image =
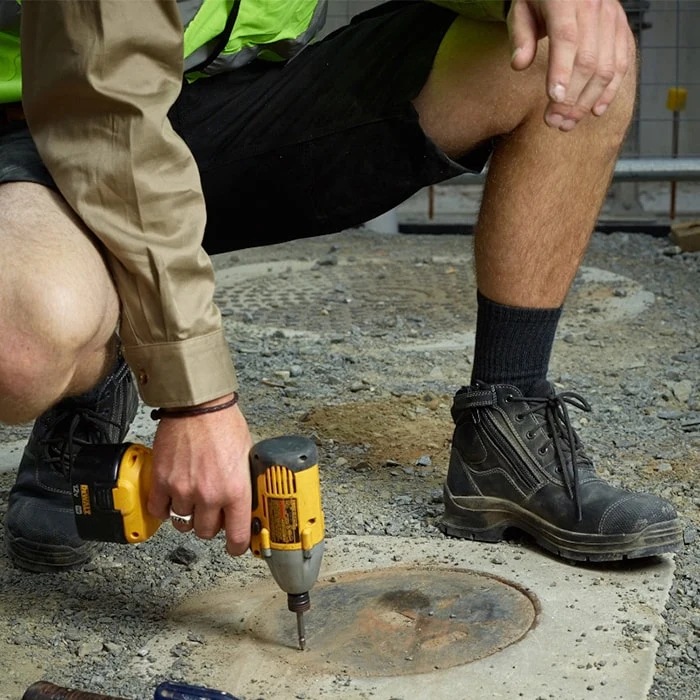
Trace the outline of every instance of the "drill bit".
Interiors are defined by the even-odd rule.
[[[296,613],[297,621],[298,641],[300,650],[305,650],[306,641],[305,632],[305,628],[303,615],[303,611],[299,611]]]

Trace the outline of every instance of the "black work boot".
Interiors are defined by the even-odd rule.
[[[566,404],[589,412],[591,406],[575,392],[555,393],[549,382],[543,381],[526,397],[514,386],[477,384],[460,390],[455,396],[452,413],[456,425],[447,479],[445,485],[445,511],[441,528],[448,535],[490,542],[500,541],[509,527],[529,533],[539,545],[565,559],[599,561],[644,557],[675,550],[682,544],[682,529],[674,508],[666,501],[653,495],[632,492],[611,486],[598,476],[570,422]]]
[[[117,443],[123,440],[138,408],[138,395],[128,366],[121,358],[113,373],[96,387],[79,397],[64,399],[43,414],[36,420],[21,460],[16,481],[10,493],[5,520],[5,538],[8,554],[17,566],[32,571],[54,571],[76,567],[90,561],[95,545],[82,540],[78,535],[75,521],[68,473],[72,460],[83,445],[99,443]]]

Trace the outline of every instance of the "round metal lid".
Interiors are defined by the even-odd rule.
[[[307,650],[300,659],[309,670],[347,673],[363,676],[381,676],[423,673],[469,663],[495,653],[521,640],[537,621],[538,603],[533,594],[513,583],[484,573],[458,569],[400,568],[336,575],[331,582],[319,582],[311,592],[311,610],[305,614]],[[253,613],[255,635],[263,641],[288,647],[296,642],[295,615],[273,612],[269,604]]]

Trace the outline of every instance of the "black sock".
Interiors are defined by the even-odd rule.
[[[546,379],[552,346],[562,307],[550,309],[512,307],[493,302],[477,291],[478,309],[472,381],[480,380],[489,384],[501,383],[516,386],[526,395],[529,389],[540,380]]]

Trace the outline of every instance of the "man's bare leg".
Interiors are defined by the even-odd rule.
[[[541,546],[567,559],[599,561],[647,556],[677,549],[682,540],[680,523],[672,506],[659,497],[617,489],[599,478],[570,424],[567,405],[588,411],[586,400],[571,391],[557,395],[545,378],[549,355],[561,307],[581,261],[610,182],[614,164],[632,113],[635,91],[633,68],[627,75],[616,99],[602,117],[589,116],[566,134],[545,124],[547,55],[545,45],[534,65],[522,74],[510,68],[510,51],[504,26],[472,23],[461,19],[454,23],[440,47],[431,76],[415,103],[424,129],[446,153],[456,159],[489,138],[499,139],[490,166],[475,238],[475,257],[480,301],[472,385],[458,390],[452,410],[456,425],[445,489],[445,514],[441,525],[448,535],[488,541],[500,541],[511,527],[530,534]],[[518,358],[508,363],[510,353]]]
[[[31,183],[7,183],[0,186],[0,298],[3,310],[0,316],[0,337],[4,338],[0,351],[0,422],[19,423],[33,419],[64,396],[80,394],[97,384],[113,366],[116,358],[114,336],[118,320],[119,302],[107,268],[94,240],[57,193],[44,186]]]
[[[635,95],[635,70],[630,70],[616,100],[602,117],[585,118],[571,133],[562,133],[546,125],[543,117],[547,101],[545,90],[546,52],[545,41],[534,66],[520,74],[511,69],[506,26],[456,20],[440,47],[431,76],[415,103],[425,131],[450,156],[457,159],[478,143],[494,137],[499,138],[490,166],[475,238],[477,283],[482,294],[501,304],[538,308],[554,308],[562,304],[585,250],[609,185],[617,155],[632,115]]]
[[[448,154],[458,159],[470,146],[491,138],[497,143],[490,167],[475,237],[475,254],[479,308],[472,380],[512,384],[527,392],[532,384],[545,378],[561,307],[584,253],[606,193],[617,155],[631,118],[635,96],[634,55],[628,58],[632,65],[612,105],[602,117],[587,116],[572,132],[563,133],[546,125],[544,116],[548,101],[545,85],[549,58],[547,40],[541,42],[535,63],[525,72],[515,72],[510,65],[510,50],[505,26],[457,20],[442,42],[431,76],[416,103],[425,129]]]

